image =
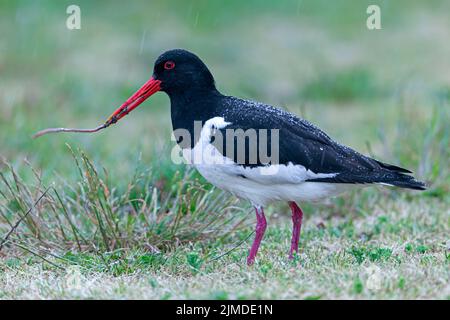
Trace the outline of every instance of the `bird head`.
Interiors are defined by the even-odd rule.
[[[199,94],[215,89],[214,79],[211,73],[203,62],[194,54],[188,51],[181,49],[173,49],[165,52],[158,57],[154,65],[152,77],[137,91],[129,98],[110,116],[106,122],[107,125],[113,124],[136,108],[152,95],[159,91],[166,92],[170,98],[177,96],[190,96]]]

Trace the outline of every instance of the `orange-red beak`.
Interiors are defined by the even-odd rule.
[[[157,92],[161,89],[160,85],[162,81],[157,80],[152,77],[136,92],[127,100],[111,115],[105,123],[106,126],[108,126],[115,123],[130,112],[137,107],[148,98],[152,95]]]

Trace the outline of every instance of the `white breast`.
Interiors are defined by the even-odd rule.
[[[206,121],[202,129],[199,140],[193,149],[183,149],[183,156],[189,164],[193,164],[204,178],[216,186],[232,193],[238,197],[250,200],[253,204],[264,206],[269,203],[275,201],[315,201],[339,194],[349,189],[351,185],[345,184],[306,182],[306,179],[332,177],[336,174],[315,173],[300,165],[274,165],[263,167],[244,167],[225,157],[210,142],[210,138],[215,129],[223,129],[229,124],[221,117],[216,117]]]

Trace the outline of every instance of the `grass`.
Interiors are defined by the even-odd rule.
[[[200,241],[212,234],[219,241],[240,226],[247,214],[246,210],[236,207],[236,200],[222,193],[215,192],[211,187],[199,182],[193,170],[178,170],[170,177],[154,177],[150,171],[138,172],[133,176],[125,192],[118,192],[110,182],[106,168],[101,175],[83,151],[78,155],[69,147],[80,175],[79,181],[73,185],[64,184],[63,187],[44,187],[38,173],[33,187],[24,183],[9,164],[5,163],[10,175],[1,173],[4,204],[2,202],[2,221],[6,227],[13,228],[15,237],[11,235],[3,245],[11,244],[50,250],[56,247],[67,250],[74,249],[79,251],[90,250],[98,253],[104,251],[121,250],[138,246],[156,252],[187,241]],[[21,223],[15,228],[14,218],[19,215]],[[34,199],[35,195],[43,195],[37,203]]]
[[[347,102],[356,99],[368,99],[373,98],[380,94],[380,90],[374,82],[373,76],[366,70],[360,68],[358,69],[346,70],[343,72],[321,75],[316,80],[309,83],[303,88],[302,95],[305,99],[314,100],[329,100],[338,102]]]
[[[310,215],[302,236],[300,255],[292,262],[287,260],[287,251],[289,247],[289,227],[273,223],[273,217],[258,260],[254,267],[248,268],[245,264],[248,242],[216,261],[210,258],[228,250],[234,243],[247,236],[247,231],[240,231],[225,245],[198,243],[178,246],[174,250],[164,253],[151,253],[140,250],[105,252],[102,258],[94,254],[68,253],[57,262],[66,270],[58,270],[48,264],[32,259],[26,263],[9,257],[2,269],[3,298],[147,298],[154,299],[183,298],[207,299],[286,298],[314,299],[341,298],[448,298],[448,270],[449,256],[446,252],[445,208],[435,200],[431,202],[417,199],[413,203],[415,209],[405,212],[405,208],[412,208],[407,200],[402,197],[396,202],[392,202],[384,208],[377,206],[373,208],[372,219],[362,217],[356,218],[346,217],[334,218],[324,223],[325,227],[318,227]],[[380,226],[380,219],[387,210],[390,218]],[[375,277],[378,286],[371,287],[369,277]]]
[[[450,47],[446,43],[450,28],[446,1],[418,2],[396,3],[381,1],[383,30],[374,32],[365,29],[365,3],[316,1],[250,2],[229,1],[220,5],[208,2],[135,2],[125,7],[118,2],[106,7],[89,1],[79,1],[83,17],[82,31],[70,32],[65,29],[65,5],[43,0],[38,7],[26,1],[5,1],[0,4],[0,29],[8,31],[0,47],[0,243],[0,299],[136,298],[155,299],[193,298],[222,299],[272,298],[277,299],[449,299],[450,160],[450,84],[448,76]],[[212,187],[193,169],[171,163],[170,118],[167,98],[160,93],[119,124],[97,135],[63,135],[30,140],[31,134],[44,127],[61,125],[87,127],[100,123],[149,76],[154,58],[166,48],[185,47],[198,53],[210,66],[222,92],[279,105],[319,125],[339,141],[382,160],[407,167],[430,185],[427,191],[418,193],[389,188],[365,188],[319,204],[300,204],[305,212],[299,255],[292,261],[287,260],[291,228],[288,206],[278,203],[267,208],[268,229],[255,265],[250,268],[244,263],[252,240],[255,219],[249,204]]]

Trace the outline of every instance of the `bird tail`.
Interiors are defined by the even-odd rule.
[[[416,179],[412,176],[408,174],[413,172],[406,169],[396,166],[388,164],[375,160],[381,167],[390,172],[383,181],[379,181],[379,183],[398,187],[416,190],[426,190],[426,184]]]
[[[417,180],[412,176],[404,174],[398,174],[394,177],[390,178],[385,181],[380,181],[379,183],[381,184],[393,186],[410,189],[417,190],[426,190],[426,186],[425,183],[421,182],[422,181]]]

